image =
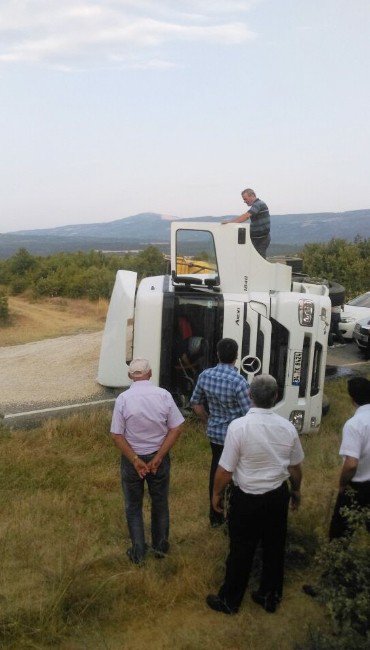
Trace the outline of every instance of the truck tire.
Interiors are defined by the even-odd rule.
[[[332,306],[339,306],[345,303],[345,288],[337,282],[328,281],[317,277],[311,278],[310,276],[300,273],[293,272],[292,279],[294,281],[315,284],[324,284],[328,286],[329,290],[329,296],[331,300]]]
[[[303,267],[303,259],[301,258],[286,258],[285,263],[286,261],[286,265],[290,266],[292,269],[292,273],[294,274],[298,273],[302,273]]]

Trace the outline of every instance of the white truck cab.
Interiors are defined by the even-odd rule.
[[[133,357],[149,358],[152,368],[152,381],[170,391],[180,406],[187,406],[199,371],[217,364],[216,344],[221,338],[228,337],[237,340],[239,351],[236,368],[250,382],[256,374],[269,373],[276,378],[279,390],[275,411],[293,422],[299,432],[305,433],[317,430],[320,426],[331,303],[326,285],[292,282],[292,269],[287,265],[268,262],[257,253],[250,239],[249,224],[178,221],[171,224],[171,274],[144,278],[137,287],[136,272],[118,271],[104,330],[97,380],[104,386],[124,387],[129,385],[128,364]],[[194,360],[191,371],[182,360],[185,342],[189,358],[194,350]]]

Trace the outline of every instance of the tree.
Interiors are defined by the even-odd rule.
[[[304,272],[311,276],[324,278],[330,281],[337,281],[345,287],[347,299],[368,290],[368,279],[370,276],[370,241],[366,240],[358,239],[354,242],[350,242],[340,239],[332,239],[330,242],[321,244],[315,243],[305,245],[302,254]]]
[[[16,254],[11,258],[10,266],[10,270],[13,275],[24,276],[30,270],[35,267],[36,263],[35,257],[30,254],[25,248],[20,248]]]

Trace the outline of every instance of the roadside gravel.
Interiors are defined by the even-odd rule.
[[[75,403],[113,397],[121,391],[100,386],[96,381],[102,332],[94,332],[61,337],[30,343],[0,348],[0,411],[4,414]]]

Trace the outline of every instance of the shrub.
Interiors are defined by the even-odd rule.
[[[360,510],[344,508],[352,533],[340,539],[336,539],[324,545],[318,555],[317,559],[322,571],[317,588],[319,601],[327,606],[331,618],[333,631],[330,635],[316,628],[311,628],[307,645],[300,646],[300,650],[357,650],[370,647],[370,535],[364,530],[364,524],[370,521],[370,510]]]
[[[2,324],[7,323],[9,319],[9,315],[8,298],[4,291],[0,291],[0,324]]]
[[[370,272],[370,240],[356,238],[354,242],[350,242],[340,239],[333,239],[326,243],[313,243],[305,245],[302,252],[304,271],[311,276],[315,276],[338,282],[346,287],[346,300],[356,295],[362,293],[368,289],[368,279]]]
[[[28,279],[24,277],[19,277],[18,279],[17,277],[12,280],[10,287],[10,290],[12,295],[17,295],[24,292],[28,287],[30,282],[26,280]]]

